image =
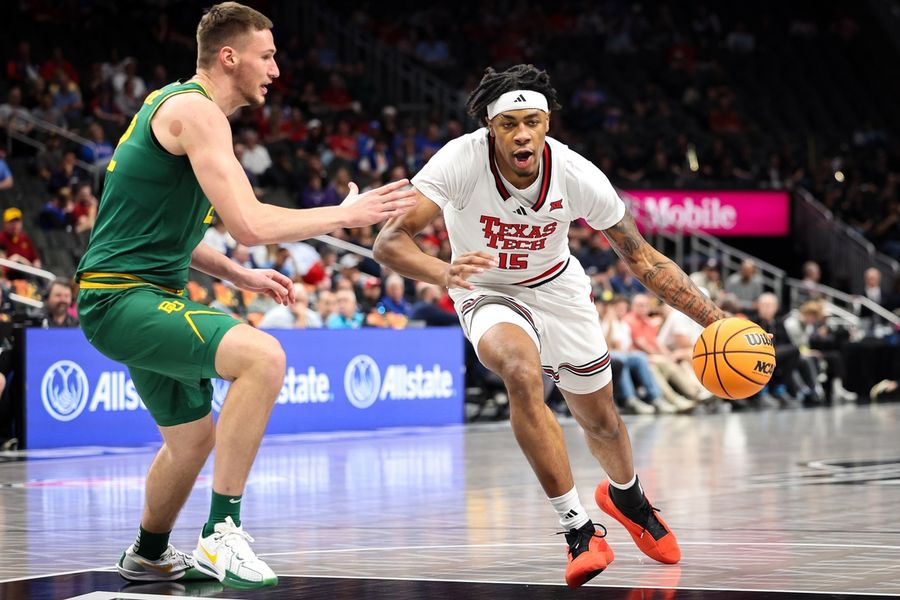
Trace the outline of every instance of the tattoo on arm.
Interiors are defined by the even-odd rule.
[[[650,246],[637,229],[632,215],[627,211],[625,217],[616,225],[604,231],[618,255],[623,259],[634,274],[646,287],[666,303],[687,315],[705,327],[726,315],[712,301],[703,294],[680,267]]]

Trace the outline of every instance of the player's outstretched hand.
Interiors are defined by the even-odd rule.
[[[462,288],[471,290],[475,287],[467,280],[471,276],[497,266],[496,258],[490,254],[485,252],[476,251],[465,253],[457,257],[448,266],[444,282],[444,286],[448,288]]]
[[[291,279],[279,272],[271,269],[244,269],[240,276],[233,282],[241,289],[265,294],[280,304],[291,307],[295,300],[293,284]]]
[[[409,179],[401,179],[360,194],[355,183],[349,183],[350,191],[340,206],[348,210],[348,227],[357,227],[375,224],[386,219],[403,215],[416,205],[414,188],[401,189],[409,185]]]

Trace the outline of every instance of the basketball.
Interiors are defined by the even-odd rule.
[[[692,362],[696,376],[707,390],[719,397],[732,400],[747,398],[758,392],[769,382],[775,367],[775,354],[774,347],[767,333],[755,323],[738,317],[731,317],[714,322],[706,327],[694,346]]]

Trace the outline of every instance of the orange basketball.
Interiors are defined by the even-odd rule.
[[[746,398],[758,392],[769,382],[775,367],[775,356],[774,347],[767,333],[755,323],[741,318],[731,317],[717,321],[706,327],[694,346],[692,362],[696,376],[707,390],[716,396],[733,400]]]

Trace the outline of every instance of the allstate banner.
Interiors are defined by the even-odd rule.
[[[318,431],[365,430],[385,427],[424,426],[458,423],[463,421],[464,372],[462,332],[458,327],[400,330],[289,330],[271,331],[287,352],[287,367],[284,383],[271,416],[267,433],[292,433]],[[28,329],[26,347],[26,439],[29,449],[87,445],[131,446],[161,441],[159,434],[131,380],[126,367],[101,355],[88,343],[80,329]],[[220,410],[228,389],[228,382],[214,380],[213,411]]]

